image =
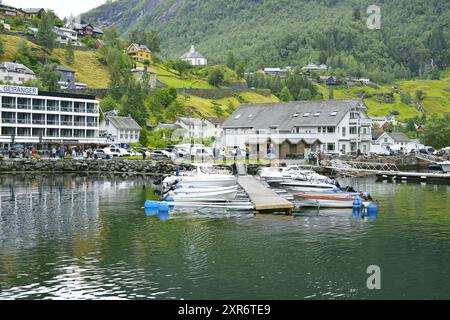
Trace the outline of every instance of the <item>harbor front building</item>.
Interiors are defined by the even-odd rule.
[[[249,148],[252,155],[257,155],[261,158],[270,154],[280,159],[300,159],[308,157],[310,153],[317,152],[334,155],[355,154],[366,154],[370,153],[372,123],[366,112],[367,108],[361,100],[317,100],[315,101],[298,101],[282,103],[258,104],[249,104],[240,106],[223,124],[224,136],[223,143],[226,148]]]
[[[5,85],[0,85],[0,145],[4,150],[16,144],[29,145],[42,149],[46,149],[53,145],[96,145],[105,143],[106,139],[99,139],[99,103],[94,96],[73,94],[46,92],[40,91],[36,88]]]

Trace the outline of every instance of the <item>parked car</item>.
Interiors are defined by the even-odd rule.
[[[111,159],[115,157],[119,157],[120,155],[120,150],[116,148],[105,148],[103,149],[98,149],[94,151],[94,158],[97,159]]]
[[[175,155],[165,150],[154,150],[150,152],[150,156],[153,158],[162,158],[173,159]]]
[[[120,157],[126,157],[131,156],[131,154],[127,149],[123,148],[118,148],[120,155]]]
[[[142,156],[143,151],[145,151],[146,157],[150,157],[151,153],[147,150],[143,148],[135,148],[130,151],[130,155],[133,156]]]

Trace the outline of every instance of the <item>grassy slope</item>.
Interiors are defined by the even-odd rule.
[[[267,96],[252,92],[245,92],[236,96],[228,97],[221,99],[206,99],[195,96],[187,95],[187,99],[182,95],[179,96],[178,100],[185,102],[188,107],[192,108],[193,116],[204,117],[217,117],[215,116],[225,117],[230,114],[226,111],[230,106],[234,108],[238,107],[243,103],[265,103],[276,102],[280,100],[273,95]],[[212,109],[214,105],[218,105],[223,111],[223,114],[220,115],[216,113]]]
[[[69,65],[65,60],[64,53],[64,49],[55,49],[50,56],[37,45],[29,41],[27,41],[29,48],[33,49],[33,54],[39,56],[46,57],[58,60],[60,64],[76,71],[76,76],[79,82],[87,83],[90,88],[105,88],[108,86],[109,78],[109,72],[105,66],[100,63],[98,53],[95,51],[81,51],[75,50],[75,61],[73,65]],[[6,35],[0,35],[0,39],[4,42],[5,52],[0,61],[12,61],[20,43],[24,39],[18,36]]]
[[[404,120],[422,115],[416,108],[414,104],[408,105],[402,103],[400,94],[394,93],[395,103],[385,103],[375,95],[377,94],[394,92],[391,86],[382,86],[377,90],[367,86],[349,87],[340,86],[334,89],[334,99],[359,98],[362,90],[373,96],[365,99],[364,101],[369,108],[369,115],[374,116],[382,116],[390,114],[390,110],[396,109],[400,114],[397,119]],[[436,114],[440,115],[450,112],[450,67],[441,73],[441,80],[420,80],[400,81],[397,85],[403,93],[409,92],[414,101],[416,91],[421,90],[425,93],[425,97],[422,103],[429,114]],[[319,86],[319,90],[327,100],[329,94],[328,89],[323,86]]]
[[[72,64],[68,64],[65,60],[65,54],[64,49],[55,49],[53,52],[53,56],[57,58],[65,66],[76,71],[76,76],[79,82],[85,83],[92,88],[107,88],[109,83],[110,75],[108,70],[100,61],[98,52],[94,51],[75,51],[75,62]]]

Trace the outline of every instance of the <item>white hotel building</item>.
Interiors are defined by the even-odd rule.
[[[259,154],[262,158],[267,154],[269,149],[281,159],[293,159],[306,157],[312,152],[322,152],[335,155],[354,154],[359,150],[363,154],[369,154],[372,137],[371,132],[372,121],[366,114],[367,108],[363,102],[358,100],[319,100],[315,101],[296,101],[284,103],[254,104],[242,105],[223,123],[224,137],[223,142],[226,147],[249,147],[252,155]]]
[[[99,138],[99,103],[94,96],[73,94],[46,92],[39,92],[37,88],[33,88],[5,85],[0,85],[0,144],[3,148],[7,148],[14,144],[25,144],[49,146],[57,144],[74,145],[103,144],[107,140]]]

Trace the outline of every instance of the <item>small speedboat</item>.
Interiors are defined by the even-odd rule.
[[[280,183],[280,186],[286,187],[293,190],[300,192],[337,192],[341,191],[337,186],[333,184],[316,181],[310,181],[290,180],[292,181],[284,182]]]
[[[444,173],[449,172],[450,174],[450,161],[446,161],[442,162],[436,164],[440,166],[444,172]]]
[[[186,172],[181,172],[165,178],[162,182],[163,188],[168,191],[172,186],[179,184],[192,186],[195,188],[207,188],[228,187],[237,185],[237,179],[235,176],[228,172],[214,168],[212,165],[206,164],[195,164],[195,170]]]
[[[169,197],[176,201],[181,201],[198,202],[209,201],[222,202],[234,200],[236,198],[238,190],[237,186],[231,186],[233,187],[209,188],[181,188],[170,191],[166,194],[166,199]]]
[[[300,207],[312,207],[335,208],[352,208],[355,200],[360,199],[364,207],[369,206],[372,202],[371,200],[362,198],[358,195],[349,195],[341,194],[332,195],[302,194],[295,194],[294,197]]]
[[[293,166],[281,167],[267,167],[261,168],[259,172],[259,176],[269,184],[271,185],[275,184],[279,184],[293,180],[310,181],[310,180],[327,183],[331,183],[333,181],[325,176],[319,174],[313,170],[309,170],[303,169],[299,166],[291,165]]]

